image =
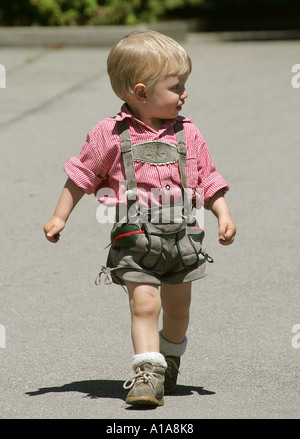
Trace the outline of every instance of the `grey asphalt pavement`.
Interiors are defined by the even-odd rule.
[[[187,84],[189,95],[182,114],[194,119],[208,143],[217,168],[229,182],[231,189],[227,197],[238,231],[235,243],[227,248],[219,246],[216,220],[210,212],[205,213],[206,247],[214,259],[207,277],[194,283],[187,351],[183,358],[176,395],[165,397],[165,405],[154,410],[135,410],[127,407],[122,383],[132,375],[131,360],[130,317],[126,294],[119,286],[93,285],[99,268],[105,262],[111,224],[99,224],[96,219],[97,202],[93,196],[85,196],[73,212],[58,244],[50,244],[44,237],[42,227],[52,214],[66,177],[61,166],[69,157],[79,152],[88,131],[103,117],[116,114],[122,104],[111,91],[105,67],[108,48],[94,47],[22,47],[0,47],[0,63],[6,67],[6,88],[0,88],[1,198],[1,227],[0,358],[1,368],[0,419],[175,419],[300,418],[299,382],[300,348],[299,191],[300,187],[299,154],[300,134],[299,130],[300,88],[292,88],[292,66],[300,63],[300,41],[237,41],[209,39],[199,34],[189,34],[184,43],[193,61],[193,72]]]

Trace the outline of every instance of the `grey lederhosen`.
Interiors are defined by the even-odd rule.
[[[116,221],[111,232],[111,245],[107,260],[107,267],[102,267],[95,283],[100,283],[101,275],[105,274],[105,283],[115,283],[123,285],[128,281],[160,285],[161,283],[172,284],[180,284],[199,279],[206,275],[205,269],[206,261],[212,262],[211,258],[202,250],[202,244],[204,233],[195,220],[191,215],[191,199],[184,196],[184,200],[188,199],[188,206],[178,205],[164,206],[146,209],[137,204],[137,186],[134,168],[134,161],[149,163],[154,166],[160,166],[165,164],[178,162],[180,171],[182,191],[188,191],[186,172],[186,149],[183,126],[182,122],[176,122],[175,127],[177,142],[177,147],[166,142],[156,141],[141,143],[132,145],[126,120],[117,123],[121,142],[121,149],[128,188],[127,195],[126,218],[120,218],[117,211]]]

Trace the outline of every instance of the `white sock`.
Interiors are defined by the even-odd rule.
[[[158,366],[162,367],[166,369],[167,368],[167,364],[164,357],[161,353],[157,352],[145,352],[147,353],[138,354],[134,355],[132,365],[134,371],[137,367],[145,363],[150,363],[154,366]]]
[[[175,356],[179,357],[183,355],[186,349],[187,345],[187,337],[185,336],[183,341],[180,343],[173,343],[165,339],[162,335],[162,331],[159,332],[160,340],[160,352],[165,356]]]

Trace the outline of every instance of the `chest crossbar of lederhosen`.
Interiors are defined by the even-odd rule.
[[[174,129],[177,141],[177,146],[161,141],[150,141],[136,144],[132,144],[129,133],[127,121],[125,119],[117,122],[117,126],[121,144],[121,149],[127,185],[127,200],[133,202],[137,200],[137,185],[134,167],[134,161],[136,161],[158,166],[178,162],[183,196],[182,205],[190,209],[190,200],[186,172],[186,163],[187,147],[185,143],[184,129],[182,122],[178,121],[174,124]]]

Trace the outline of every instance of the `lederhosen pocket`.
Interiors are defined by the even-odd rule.
[[[129,250],[142,268],[149,270],[154,269],[159,262],[163,251],[163,234],[156,230],[156,229],[150,222],[149,224],[143,223],[133,224],[125,223],[123,224],[116,224],[111,233],[111,244],[113,249],[120,250]]]
[[[163,238],[162,234],[158,233],[151,223],[144,223],[144,228],[148,243],[144,253],[140,260],[140,264],[142,268],[149,270],[153,270],[158,264],[161,258],[163,250]]]
[[[201,265],[208,259],[208,255],[202,252],[202,244],[204,236],[204,231],[196,224],[191,226],[187,226],[183,232],[179,232],[176,237],[176,245],[182,266],[186,269],[192,268]]]
[[[116,224],[113,229],[111,233],[111,244],[113,248],[118,249],[129,249],[138,251],[140,249],[144,248],[145,242],[145,232],[136,224],[121,223],[123,224]],[[141,245],[141,240],[143,242]]]

